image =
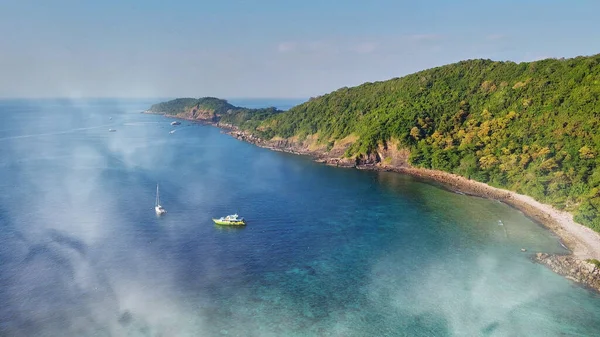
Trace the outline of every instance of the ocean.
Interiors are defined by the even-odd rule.
[[[534,252],[565,253],[557,237],[516,210],[498,202],[454,193],[428,182],[400,174],[335,168],[316,163],[305,157],[270,151],[232,138],[216,128],[184,121],[177,127],[169,125],[172,120],[163,116],[140,114],[158,99],[2,100],[0,106],[0,336],[594,336],[600,334],[600,296],[574,284],[529,259]],[[230,99],[230,103],[252,107],[275,106],[285,110],[302,100]],[[211,218],[237,213],[247,219],[246,228],[216,227]],[[153,211],[157,183],[167,214],[158,218]]]

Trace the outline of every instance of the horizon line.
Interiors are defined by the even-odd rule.
[[[185,96],[165,96],[161,97],[159,96],[93,96],[71,97],[66,96],[30,97],[26,97],[22,96],[18,97],[4,97],[0,96],[0,100],[75,100],[112,99],[116,100],[121,99],[127,100],[142,99],[169,99],[167,100],[182,98],[197,98],[212,97],[227,100],[249,100],[260,99],[283,100],[306,100],[311,97],[272,97],[264,96],[242,97],[229,97],[208,95],[206,96],[195,97]]]

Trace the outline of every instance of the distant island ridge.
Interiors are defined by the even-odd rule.
[[[271,108],[253,109],[233,106],[225,100],[212,97],[196,98],[181,98],[153,105],[146,112],[208,123],[225,129],[239,139],[275,150],[307,155],[330,165],[364,169],[391,170],[436,180],[453,189],[471,194],[500,200],[517,208],[554,231],[573,252],[572,256],[555,256],[539,253],[534,258],[559,273],[598,290],[600,286],[600,151],[600,54],[592,56],[518,63],[486,60],[468,60],[419,72],[399,78],[340,89],[328,94],[313,98],[286,111]]]

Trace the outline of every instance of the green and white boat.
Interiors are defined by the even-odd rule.
[[[246,223],[243,217],[242,218],[238,217],[238,214],[234,214],[232,215],[228,215],[224,217],[221,217],[217,219],[211,219],[216,223],[214,224],[223,225],[235,225],[237,226],[242,225],[246,225]]]

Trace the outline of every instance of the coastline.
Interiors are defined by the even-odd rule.
[[[500,201],[520,211],[537,223],[548,229],[559,237],[560,241],[571,253],[565,255],[547,254],[543,252],[532,252],[531,260],[544,265],[553,271],[589,289],[600,292],[600,265],[586,261],[592,259],[600,260],[600,234],[589,228],[575,222],[572,214],[557,209],[550,205],[541,203],[531,197],[507,190],[498,188],[454,174],[442,171],[413,167],[408,164],[406,153],[402,154],[394,153],[386,148],[380,150],[376,157],[363,158],[359,161],[344,158],[340,158],[343,151],[331,151],[327,153],[318,149],[312,149],[303,145],[285,140],[276,140],[266,141],[239,129],[235,126],[212,121],[184,118],[180,116],[165,116],[171,118],[179,118],[214,126],[221,129],[226,133],[239,140],[251,143],[257,146],[276,151],[309,156],[314,160],[332,166],[367,170],[396,172],[435,182],[450,190],[474,196]],[[387,163],[384,159],[389,157],[393,159]]]
[[[501,201],[521,211],[526,215],[553,232],[560,238],[562,243],[571,251],[571,255],[581,260],[590,259],[600,259],[600,235],[589,228],[575,222],[572,214],[557,209],[549,205],[540,203],[531,197],[495,187],[457,175],[441,171],[420,168],[404,167],[400,168],[381,166],[380,170],[393,171],[438,182],[452,190],[475,196]]]

